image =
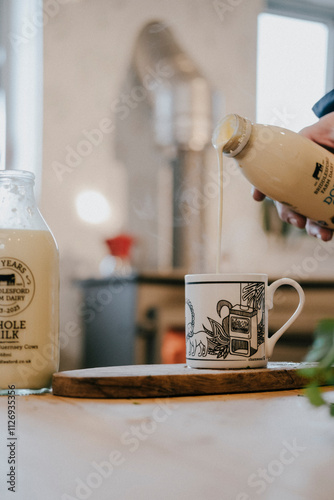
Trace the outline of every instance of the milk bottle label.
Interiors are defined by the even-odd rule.
[[[0,313],[2,317],[8,317],[13,316],[25,310],[30,304],[34,296],[35,288],[35,283],[33,275],[28,266],[22,261],[8,257],[0,258]]]
[[[314,194],[319,194],[317,193],[325,194],[333,178],[333,165],[329,161],[327,157],[323,163],[317,162],[314,170],[312,176],[314,179]]]

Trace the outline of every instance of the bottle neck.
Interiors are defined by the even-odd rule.
[[[45,225],[37,206],[34,195],[34,175],[30,172],[15,170],[5,170],[0,172],[0,228],[17,229],[43,229]]]

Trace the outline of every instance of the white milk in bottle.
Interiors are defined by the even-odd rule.
[[[334,229],[334,155],[324,148],[299,134],[280,127],[274,126],[255,124],[249,120],[235,114],[231,114],[222,119],[217,126],[213,135],[213,143],[217,150],[219,159],[222,155],[232,157],[237,161],[244,176],[259,190],[269,197],[288,206],[294,211],[316,222],[323,227]]]
[[[34,176],[31,172],[5,170],[0,172],[0,393],[7,394],[8,388],[15,388],[17,393],[36,393],[44,391],[51,387],[52,374],[58,370],[59,362],[58,324],[59,308],[59,276],[58,249],[54,238],[36,206],[33,192]]]

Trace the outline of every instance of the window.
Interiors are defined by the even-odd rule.
[[[329,13],[334,19],[334,8],[327,12],[312,9],[302,8],[301,3],[295,0],[290,3],[277,1],[268,3],[268,10],[260,14],[258,20],[257,88],[257,101],[256,118],[257,122],[276,125],[296,131],[316,121],[316,117],[311,109],[314,103],[333,87],[331,80],[333,73],[331,51],[331,45],[333,26]],[[293,9],[293,5],[301,7]]]
[[[38,0],[27,0],[23,2],[0,0],[0,168],[29,170],[34,173],[36,178],[35,195],[39,198],[41,179],[42,151],[42,109],[43,91],[42,87],[43,71],[43,20],[42,3]]]

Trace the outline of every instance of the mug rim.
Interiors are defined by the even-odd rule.
[[[209,281],[213,282],[236,281],[240,282],[241,281],[268,281],[268,275],[264,273],[210,273],[206,274],[205,272],[201,274],[189,274],[185,275],[185,284],[189,283],[195,280],[195,281],[205,283]]]

